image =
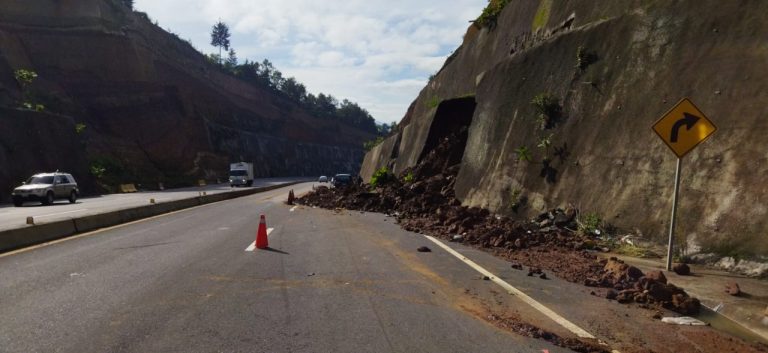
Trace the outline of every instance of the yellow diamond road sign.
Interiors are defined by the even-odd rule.
[[[658,135],[680,159],[700,143],[707,139],[717,128],[689,99],[684,98],[653,125],[653,129]]]

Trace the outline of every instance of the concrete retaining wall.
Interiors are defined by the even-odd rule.
[[[51,241],[103,228],[126,223],[171,212],[207,204],[251,195],[297,184],[300,182],[293,182],[284,184],[228,192],[172,201],[150,205],[141,206],[71,219],[33,225],[4,231],[0,231],[0,253]]]

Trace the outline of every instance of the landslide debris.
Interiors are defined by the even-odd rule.
[[[407,230],[431,235],[485,249],[511,261],[515,267],[525,265],[531,268],[529,274],[546,279],[543,269],[571,282],[608,289],[605,296],[623,303],[635,302],[647,306],[662,307],[686,315],[696,314],[700,308],[700,301],[687,295],[685,291],[667,282],[663,274],[654,272],[648,274],[615,258],[599,259],[594,253],[596,242],[594,236],[577,231],[576,217],[578,210],[573,207],[545,212],[535,219],[524,221],[493,215],[486,209],[462,206],[455,196],[454,185],[459,169],[467,132],[465,127],[445,137],[416,167],[402,173],[406,178],[379,178],[375,188],[360,184],[339,188],[320,187],[296,200],[300,204],[331,209],[344,209],[384,213],[396,217],[401,227]]]
[[[489,313],[486,319],[498,327],[504,329],[514,332],[520,335],[537,339],[542,339],[555,345],[569,349],[575,352],[584,353],[607,353],[612,352],[607,347],[601,346],[597,343],[575,338],[562,337],[554,333],[544,330],[521,320],[516,316],[505,316]]]

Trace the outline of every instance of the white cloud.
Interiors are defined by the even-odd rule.
[[[438,70],[450,52],[458,46],[470,20],[476,17],[487,3],[487,0],[423,1],[391,0],[358,0],[336,1],[296,0],[136,0],[136,9],[146,12],[164,28],[169,28],[184,38],[189,38],[195,46],[207,52],[215,51],[209,44],[209,28],[219,19],[229,24],[233,34],[231,41],[240,58],[260,61],[267,57],[286,76],[293,76],[305,84],[311,92],[332,94],[339,99],[346,98],[363,106],[379,121],[388,122],[400,119],[429,76]]]

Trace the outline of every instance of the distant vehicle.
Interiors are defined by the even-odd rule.
[[[252,186],[254,178],[253,163],[243,162],[233,163],[230,166],[230,174],[229,181],[231,187],[240,186]]]
[[[321,183],[327,183],[328,181],[328,180],[327,176],[320,176],[318,181]]]
[[[333,177],[332,181],[332,185],[335,187],[341,187],[346,186],[352,183],[352,178],[350,174],[337,174]]]
[[[44,205],[50,205],[57,199],[68,199],[71,204],[76,202],[80,192],[75,179],[71,174],[56,172],[54,173],[44,173],[36,174],[31,177],[20,186],[14,189],[12,196],[13,202],[16,207],[22,206],[24,202],[31,201],[36,201],[40,202]]]

